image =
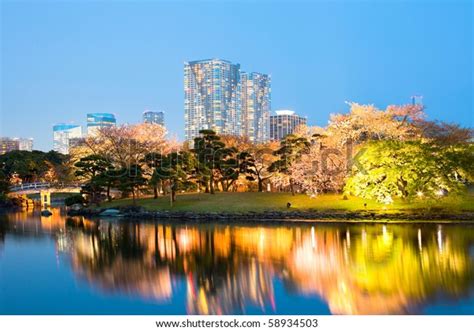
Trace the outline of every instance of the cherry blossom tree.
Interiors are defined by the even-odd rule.
[[[418,105],[388,106],[385,110],[381,110],[372,105],[363,105],[356,103],[349,103],[350,111],[346,114],[332,114],[327,127],[299,127],[294,134],[301,136],[311,142],[308,152],[303,154],[299,160],[292,165],[292,171],[295,183],[308,193],[313,194],[328,192],[338,192],[342,191],[350,169],[355,161],[357,167],[357,159],[354,160],[354,155],[361,152],[366,143],[371,141],[388,140],[406,141],[419,138],[421,134],[419,125],[424,119],[423,107]]]

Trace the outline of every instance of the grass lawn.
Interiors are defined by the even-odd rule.
[[[170,208],[169,197],[149,198],[143,198],[137,199],[137,205],[142,206],[149,210],[187,211],[198,212],[258,212],[274,210],[288,210],[286,206],[287,202],[291,203],[291,210],[342,210],[349,211],[364,210],[364,203],[367,203],[367,210],[380,210],[386,212],[399,212],[405,210],[429,209],[439,211],[443,210],[449,212],[474,211],[474,194],[466,195],[462,197],[446,197],[433,201],[419,200],[412,203],[397,201],[389,205],[382,204],[372,201],[350,196],[348,200],[343,200],[342,195],[325,194],[312,198],[304,194],[292,195],[288,193],[266,193],[249,192],[245,193],[218,193],[214,195],[202,193],[198,194],[186,194],[178,195],[177,200]],[[109,208],[132,205],[132,199],[123,199],[105,203],[101,206]]]

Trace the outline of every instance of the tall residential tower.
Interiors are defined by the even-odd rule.
[[[268,75],[254,72],[251,73],[241,72],[241,79],[242,121],[242,134],[248,137],[253,143],[261,143],[267,141],[269,138],[269,125],[271,105],[271,80]]]
[[[209,59],[196,61],[186,62],[184,66],[185,118],[185,136],[186,140],[191,140],[199,135],[199,131],[203,129],[209,129],[213,130],[218,134],[241,135],[242,131],[241,128],[240,65],[232,63],[228,61],[219,59]]]

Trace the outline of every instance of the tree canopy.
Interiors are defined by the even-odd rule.
[[[463,144],[452,146],[439,145],[432,143],[417,141],[394,141],[377,141],[369,143],[357,154],[351,175],[346,182],[345,191],[350,194],[383,202],[390,203],[394,197],[404,198],[427,197],[434,198],[448,193],[455,193],[462,190],[466,182],[473,180],[474,170],[474,146],[470,144]]]

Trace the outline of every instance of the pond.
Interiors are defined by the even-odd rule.
[[[120,220],[93,220],[81,217],[67,217],[62,209],[52,209],[52,217],[41,217],[38,211],[0,214],[0,314],[381,314],[474,314],[474,226],[457,224],[297,224],[279,225],[226,223],[143,222]]]

